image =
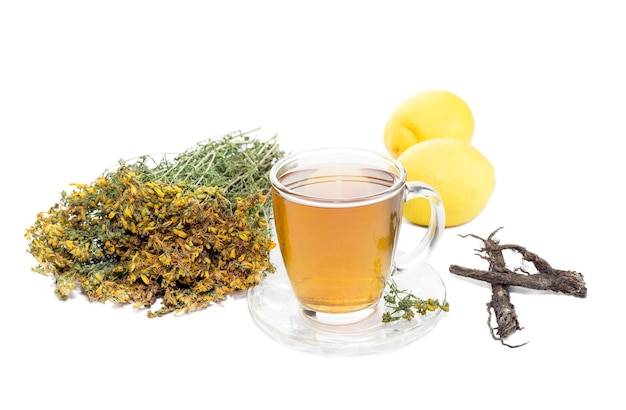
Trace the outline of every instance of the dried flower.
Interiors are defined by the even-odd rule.
[[[159,316],[172,312],[191,312],[224,300],[230,294],[257,285],[266,274],[275,272],[268,255],[274,246],[265,213],[269,188],[267,173],[274,161],[283,155],[273,140],[264,143],[239,132],[199,145],[172,160],[165,159],[151,167],[147,166],[153,156],[145,156],[134,162],[122,161],[116,170],[105,173],[90,184],[73,184],[74,192],[61,194],[61,200],[47,211],[39,213],[36,221],[26,232],[30,252],[39,263],[33,270],[54,277],[57,296],[66,300],[72,291],[79,289],[92,301],[118,303],[150,308],[159,303],[159,309],[147,311],[149,317]]]
[[[446,301],[441,302],[437,299],[427,298],[429,299],[421,299],[410,292],[406,290],[400,290],[394,281],[390,280],[388,284],[389,289],[388,293],[384,295],[385,306],[392,310],[383,313],[382,321],[386,323],[403,319],[410,321],[414,318],[416,313],[423,316],[430,312],[440,309],[445,312],[449,312],[449,303]]]

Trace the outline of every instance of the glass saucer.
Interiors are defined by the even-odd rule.
[[[252,319],[261,330],[272,338],[292,348],[325,355],[341,356],[378,353],[400,348],[420,338],[432,330],[437,322],[441,311],[438,309],[423,316],[418,314],[410,322],[404,319],[388,323],[382,323],[382,315],[387,310],[382,299],[372,314],[359,322],[342,325],[332,325],[321,323],[305,316],[297,300],[293,294],[278,248],[274,248],[271,256],[276,269],[276,273],[267,275],[261,283],[248,290],[247,300]],[[406,290],[423,299],[432,298],[446,301],[446,288],[440,276],[429,264],[423,262],[414,268],[391,276],[399,289]]]

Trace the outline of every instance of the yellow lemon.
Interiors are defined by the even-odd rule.
[[[474,131],[474,117],[467,103],[454,93],[441,90],[430,90],[415,94],[403,102],[393,111],[384,128],[384,141],[386,149],[395,158],[412,145],[426,140],[438,138],[452,138],[471,143]]]
[[[480,214],[487,204],[495,187],[495,173],[491,162],[473,146],[467,142],[446,138],[429,140],[413,145],[402,153],[397,159],[406,169],[408,181],[420,181],[428,184],[436,190],[441,196],[446,216],[446,227],[461,225],[470,221]],[[403,209],[403,216],[408,220],[418,225],[427,226],[430,219],[430,207],[427,201],[418,198],[406,202]]]

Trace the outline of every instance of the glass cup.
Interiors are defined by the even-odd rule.
[[[372,314],[382,297],[385,286],[392,273],[413,268],[427,257],[442,236],[445,223],[444,209],[439,195],[432,187],[420,182],[406,182],[406,171],[399,162],[371,151],[349,148],[322,148],[290,155],[279,160],[270,171],[273,215],[277,238],[289,281],[305,317],[327,324],[346,324],[358,322]],[[415,198],[424,198],[429,201],[431,208],[430,222],[422,238],[412,250],[402,255],[395,255],[402,219],[402,203]]]

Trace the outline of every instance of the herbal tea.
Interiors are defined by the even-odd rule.
[[[396,182],[398,177],[390,172],[378,169],[363,169],[345,166],[313,170],[301,169],[285,173],[278,180],[294,194],[285,196],[273,189],[273,202],[275,223],[280,247],[286,268],[295,293],[302,305],[314,311],[329,313],[345,313],[358,311],[370,307],[380,299],[391,269],[393,253],[397,236],[404,190],[400,189],[391,194],[382,194]]]

